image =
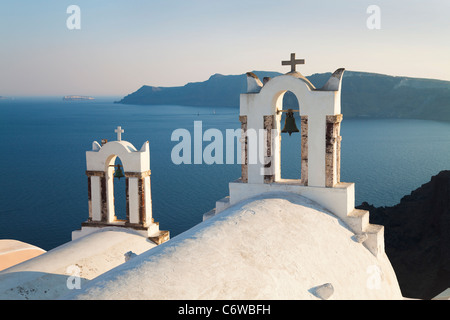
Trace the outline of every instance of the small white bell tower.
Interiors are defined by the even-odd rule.
[[[129,142],[121,140],[121,136],[124,131],[120,126],[115,131],[117,135],[117,141],[100,143],[93,141],[92,150],[86,152],[88,186],[89,219],[82,224],[82,229],[72,232],[72,240],[104,227],[116,227],[132,229],[159,244],[169,239],[169,231],[159,231],[159,223],[155,222],[152,216],[152,205],[150,175],[151,177],[149,142],[145,142],[139,151]],[[126,187],[126,220],[118,220],[115,215],[114,196],[114,175],[115,169],[114,163],[118,156],[122,162]]]

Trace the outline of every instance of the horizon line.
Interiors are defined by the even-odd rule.
[[[101,98],[120,97],[124,97],[124,95],[128,95],[130,93],[120,94],[56,94],[58,93],[47,94],[32,94],[0,95],[0,97],[8,98],[4,100],[15,98],[19,98],[48,97],[50,98],[55,97],[62,97],[70,95],[79,95],[96,97]],[[152,85],[142,84],[138,89],[143,86],[156,87],[165,88],[178,87],[182,87],[192,83],[200,83],[208,81],[211,77],[215,75],[232,76],[239,76],[244,75],[248,72],[263,72],[278,73],[281,75],[289,74],[277,71],[263,70],[253,70],[238,74],[231,74],[215,73],[210,75],[207,80],[199,81],[188,82],[183,85],[165,86],[156,86]],[[450,80],[413,76],[397,75],[367,71],[348,70],[344,68],[345,70],[344,75],[349,72],[373,74],[401,78],[406,78],[422,80],[449,82],[450,84]],[[304,77],[309,77],[320,74],[331,74],[334,72],[317,72]]]

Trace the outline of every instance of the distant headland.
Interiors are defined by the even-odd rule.
[[[371,118],[401,118],[435,120],[450,121],[450,81],[437,80],[385,75],[365,72],[347,71],[343,74],[342,87],[342,112],[346,118],[358,117]],[[142,105],[165,105],[172,104],[190,106],[221,107],[239,107],[239,94],[245,92],[247,84],[246,74],[234,75],[213,74],[208,80],[201,82],[189,83],[183,86],[173,87],[161,87],[144,85],[136,91],[126,96],[115,103]],[[307,77],[316,88],[321,88],[330,77],[331,73],[319,73]],[[281,75],[281,73],[266,71],[252,71],[261,79]],[[284,102],[295,108],[299,105],[293,94],[289,92],[284,97]]]
[[[65,101],[71,101],[88,100],[94,100],[95,98],[87,96],[73,95],[67,95],[69,96],[64,96],[63,99]]]

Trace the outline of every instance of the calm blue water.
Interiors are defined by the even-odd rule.
[[[203,129],[216,128],[223,130],[240,128],[237,108],[213,108],[170,106],[138,106],[113,104],[114,98],[98,99],[94,101],[64,102],[58,97],[9,100],[0,100],[0,136],[1,146],[0,169],[0,239],[10,238],[28,242],[48,250],[70,240],[71,234],[88,217],[87,196],[87,178],[85,174],[85,151],[90,150],[93,141],[103,139],[116,140],[115,128],[119,125],[125,130],[121,139],[129,141],[139,149],[145,141],[150,140],[152,197],[154,218],[163,230],[170,230],[172,237],[201,222],[203,213],[215,207],[215,202],[228,194],[228,182],[240,177],[240,165],[174,165],[171,160],[171,150],[178,142],[171,142],[171,133],[178,128],[185,128],[192,131],[195,120],[203,120]],[[402,197],[429,180],[431,176],[450,167],[450,123],[418,120],[388,120],[346,119],[345,114],[341,130],[342,140],[342,181],[356,182],[356,204],[366,201],[377,206],[397,204]],[[290,136],[283,136],[282,178],[294,178],[299,170],[299,134]],[[115,193],[117,217],[124,217],[125,208],[124,191],[125,187],[123,179],[116,182]]]

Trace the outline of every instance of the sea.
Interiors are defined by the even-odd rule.
[[[225,141],[227,129],[240,129],[239,108],[178,106],[174,105],[128,105],[113,103],[121,97],[102,97],[86,101],[63,101],[61,97],[26,97],[0,101],[0,239],[16,239],[49,250],[71,240],[71,231],[79,229],[88,216],[88,197],[86,169],[86,151],[91,150],[93,141],[116,140],[116,126],[123,127],[122,139],[131,142],[138,150],[148,140],[150,144],[151,189],[154,220],[160,223],[160,230],[169,230],[172,238],[201,222],[203,214],[215,207],[215,202],[229,194],[228,183],[240,177],[240,165],[238,159],[239,145],[235,147],[235,161],[226,162],[224,153],[223,164],[191,163],[175,164],[172,160],[172,149],[181,142],[171,138],[175,129],[185,129],[193,134],[195,121],[201,121],[203,132],[211,128],[221,130]],[[365,201],[376,206],[392,206],[441,171],[450,169],[450,122],[403,119],[346,119],[345,114],[341,127],[342,144],[341,159],[341,182],[355,182],[355,206]],[[300,134],[282,135],[282,178],[300,178]],[[125,218],[125,179],[115,179],[115,204],[117,218]],[[211,142],[204,141],[202,147],[206,148]]]

